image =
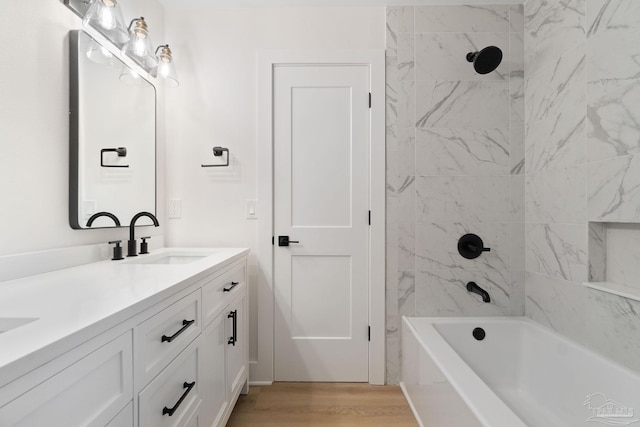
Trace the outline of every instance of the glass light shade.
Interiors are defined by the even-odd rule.
[[[179,82],[172,55],[172,52],[168,45],[161,45],[156,50],[156,57],[158,61],[158,65],[153,74],[154,77],[164,79],[167,87],[174,88],[179,86]]]
[[[91,4],[82,22],[84,27],[90,27],[95,29],[119,47],[123,46],[127,39],[127,33],[122,12],[116,0],[92,0]]]
[[[149,35],[148,27],[143,17],[133,20],[129,28],[129,40],[123,49],[123,53],[135,61],[145,69],[148,71],[154,68],[157,64],[156,60],[153,54],[152,46]]]
[[[123,66],[119,77],[120,81],[127,85],[132,86],[142,86],[146,83],[144,80],[137,72],[125,65]]]
[[[92,62],[103,65],[114,65],[115,61],[113,54],[109,50],[102,46],[94,39],[90,39],[86,51],[86,55]]]

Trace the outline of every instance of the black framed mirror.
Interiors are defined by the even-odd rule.
[[[94,213],[105,211],[112,213],[120,220],[122,226],[128,226],[130,220],[137,212],[146,211],[156,214],[156,91],[154,85],[139,75],[88,34],[83,31],[71,31],[70,36],[70,189],[69,200],[70,224],[72,228],[81,229],[87,228],[87,221]],[[114,222],[106,217],[96,219],[91,228],[114,227]]]

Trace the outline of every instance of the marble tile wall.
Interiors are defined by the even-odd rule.
[[[524,50],[523,46],[524,14],[522,5],[476,6],[426,6],[388,7],[387,12],[387,271],[387,382],[397,384],[400,358],[400,316],[451,316],[524,315],[525,249],[525,205]],[[496,71],[486,75],[478,75],[466,60],[466,54],[491,45],[500,47],[505,57]],[[471,232],[480,235],[491,251],[474,260],[465,259],[457,253],[457,240],[463,235]],[[490,304],[483,303],[479,297],[468,293],[464,286],[472,279],[485,288],[493,298]]]
[[[640,303],[582,286],[581,282],[607,277],[622,280],[631,276],[630,271],[637,271],[638,257],[628,253],[640,250],[640,239],[620,225],[608,230],[604,222],[640,222],[640,43],[640,2],[636,0],[528,0],[525,4],[525,80],[524,148],[526,293],[525,306],[526,315],[640,372],[640,347],[637,343],[637,332],[640,327]],[[604,259],[604,251],[609,259],[604,263],[589,263],[590,259]],[[613,240],[604,239],[610,232]]]

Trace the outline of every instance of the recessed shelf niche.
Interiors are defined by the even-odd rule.
[[[640,223],[589,222],[589,282],[584,285],[597,289],[640,301]]]

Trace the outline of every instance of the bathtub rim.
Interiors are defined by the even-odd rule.
[[[497,317],[413,317],[402,316],[403,323],[416,338],[421,347],[430,357],[478,420],[484,427],[528,427],[525,422],[488,386],[458,354],[435,327],[434,323],[471,323],[480,321],[486,323],[503,323],[507,321],[515,321],[533,324],[536,323],[525,317],[507,316]],[[418,422],[423,425],[418,416],[416,410],[402,379],[400,385]],[[410,319],[425,319],[420,321],[420,334]],[[426,345],[425,340],[429,340],[429,345]]]

